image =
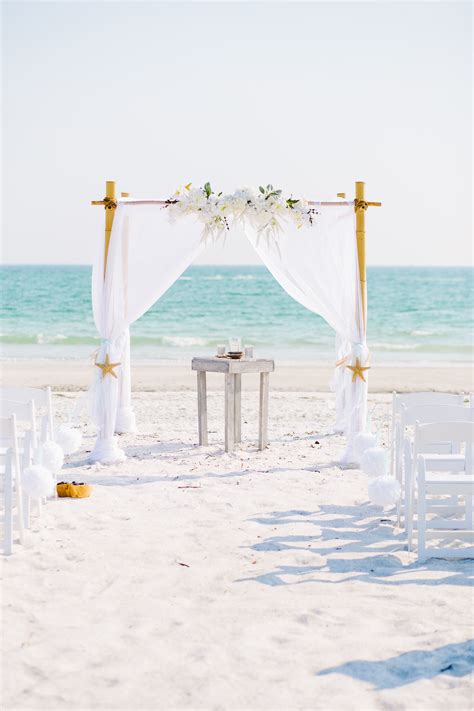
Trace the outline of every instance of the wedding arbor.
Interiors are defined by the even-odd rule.
[[[243,231],[271,273],[290,296],[313,312],[322,316],[336,332],[336,364],[334,382],[336,401],[336,430],[349,436],[349,444],[342,462],[348,464],[354,461],[350,443],[354,435],[366,428],[367,372],[370,367],[366,336],[365,210],[382,203],[365,201],[364,182],[355,183],[355,200],[346,200],[344,194],[338,194],[338,201],[316,202],[290,197],[285,200],[279,191],[268,185],[257,190],[242,189],[231,195],[214,194],[209,183],[197,190],[189,185],[168,199],[132,199],[125,192],[117,200],[115,182],[108,181],[105,199],[91,203],[105,206],[105,235],[94,263],[92,291],[94,318],[101,340],[96,362],[96,376],[93,388],[94,415],[98,428],[98,437],[90,458],[94,462],[111,463],[125,459],[115,434],[136,431],[136,425],[131,400],[130,361],[130,326],[154,304],[205,248],[209,239],[219,239],[226,230],[238,228]]]

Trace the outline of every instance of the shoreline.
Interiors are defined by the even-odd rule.
[[[455,392],[472,392],[474,388],[473,371],[469,364],[444,364],[436,365],[372,365],[369,376],[369,392],[388,393],[394,391],[433,390]],[[44,387],[49,385],[55,391],[83,391],[89,389],[93,376],[93,364],[76,360],[29,359],[25,360],[3,360],[0,364],[2,386],[21,387]],[[196,377],[190,363],[164,363],[137,361],[132,364],[132,388],[133,392],[196,390]],[[333,369],[332,364],[319,362],[286,362],[276,360],[275,371],[271,376],[271,389],[280,391],[329,392]],[[223,388],[223,378],[216,374],[208,374],[208,390],[219,390]],[[258,390],[258,377],[250,374],[245,377],[244,389]]]

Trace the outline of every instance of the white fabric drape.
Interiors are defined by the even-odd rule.
[[[130,343],[129,326],[144,313],[176,280],[194,260],[205,246],[201,238],[201,224],[191,217],[183,218],[176,224],[170,224],[167,212],[160,204],[143,204],[120,201],[115,214],[109,249],[105,280],[103,246],[97,258],[93,275],[93,304],[95,321],[102,341],[96,361],[103,364],[108,355],[110,363],[121,363],[115,369],[117,378],[97,370],[94,393],[95,415],[99,431],[97,442],[91,456],[92,461],[108,462],[119,461],[123,456],[114,433],[135,431],[135,424],[130,393]],[[353,206],[318,206],[315,227],[298,229],[292,224],[284,224],[284,232],[276,239],[259,235],[247,224],[244,230],[262,260],[287,293],[312,312],[320,314],[336,331],[336,369],[333,385],[336,396],[336,430],[345,432],[349,437],[349,446],[341,462],[345,464],[354,462],[351,444],[352,435],[365,429],[367,384],[358,378],[352,383],[352,373],[346,366],[355,364],[357,358],[364,367],[367,363],[368,355],[362,311]]]
[[[354,207],[342,206],[317,206],[316,225],[311,229],[305,228],[299,229],[291,224],[285,225],[284,232],[275,239],[259,236],[246,226],[246,232],[255,249],[269,270],[289,295],[311,311],[322,316],[336,332],[336,366],[333,382],[336,400],[336,431],[343,432],[349,436],[349,445],[340,462],[346,464],[355,463],[351,443],[352,435],[365,429],[366,415],[367,383],[358,377],[352,382],[353,373],[346,366],[355,364],[357,357],[362,366],[366,365],[368,356],[362,307],[358,261]],[[367,371],[363,373],[367,381]]]
[[[108,253],[106,274],[104,280],[104,246],[99,252],[94,266],[92,297],[95,322],[101,339],[101,343],[96,362],[102,364],[108,355],[110,363],[121,363],[114,370],[117,376],[107,375],[103,378],[101,370],[97,368],[93,397],[94,417],[98,427],[98,437],[90,460],[105,463],[118,461],[124,457],[114,432],[127,432],[135,430],[135,418],[131,407],[130,350],[129,326],[149,309],[177,279],[195,259],[204,247],[199,228],[191,218],[180,220],[179,226],[170,226],[166,211],[159,205],[138,205],[121,202],[116,208]]]

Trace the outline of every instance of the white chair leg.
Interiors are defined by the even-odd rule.
[[[27,494],[23,493],[23,516],[25,530],[30,528],[30,500]]]
[[[407,538],[407,549],[410,553],[412,550],[413,531],[414,523],[414,519],[413,502],[411,496],[411,491],[408,491],[408,494],[405,499],[405,527]]]
[[[23,500],[23,494],[21,486],[21,476],[20,472],[17,472],[16,481],[16,500],[18,519],[18,530],[20,543],[23,544],[25,539],[24,530],[24,523]]]
[[[5,555],[11,555],[13,551],[13,476],[11,460],[6,466],[5,473],[5,481],[4,504],[5,508],[4,523],[4,543],[3,550]]]
[[[414,520],[414,507],[413,486],[412,482],[413,474],[413,462],[409,462],[405,472],[404,506],[404,526],[407,534],[408,546],[408,550],[411,551],[412,543]]]
[[[420,470],[418,473],[418,501],[417,505],[418,515],[418,561],[423,563],[426,559],[426,492],[424,466],[424,463],[420,463]]]

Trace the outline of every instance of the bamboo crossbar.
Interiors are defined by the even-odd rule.
[[[156,204],[165,206],[169,204],[168,200],[152,199],[134,199],[126,198],[117,200],[118,203],[147,205]],[[344,201],[308,201],[309,206],[354,206],[354,200],[348,201]],[[367,206],[381,206],[382,202],[366,202]],[[104,201],[97,201],[91,201],[91,205],[104,205]]]

